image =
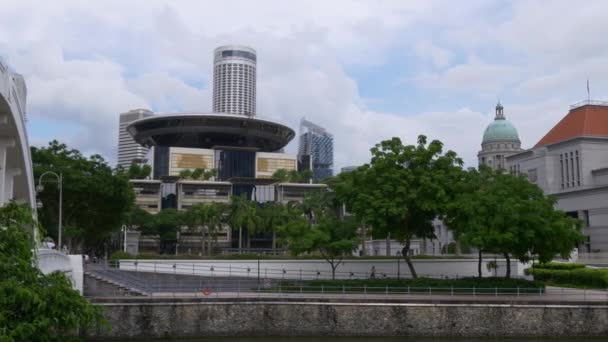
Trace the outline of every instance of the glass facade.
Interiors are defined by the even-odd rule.
[[[222,58],[235,57],[239,57],[251,60],[255,62],[256,60],[256,55],[253,53],[247,51],[235,50],[229,50],[225,51],[222,51]]]
[[[303,165],[306,158],[310,158],[310,162],[314,180],[319,180],[333,175],[333,136],[321,127],[302,119],[300,133],[301,131],[298,158]]]
[[[153,179],[159,179],[162,177],[169,175],[169,159],[170,147],[160,146],[154,146],[154,156]]]
[[[224,181],[234,177],[255,178],[255,152],[251,151],[235,150],[221,150],[216,152],[216,163],[218,171],[218,177],[220,181]]]

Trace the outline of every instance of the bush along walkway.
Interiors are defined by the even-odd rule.
[[[608,269],[601,269],[589,268],[582,264],[549,263],[547,264],[536,264],[532,267],[525,270],[526,275],[532,275],[536,281],[541,281],[550,284],[574,287],[596,289],[604,289],[608,288]]]

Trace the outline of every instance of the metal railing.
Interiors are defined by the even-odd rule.
[[[608,290],[543,287],[534,288],[524,287],[503,288],[499,287],[420,286],[406,286],[374,285],[374,281],[370,280],[370,285],[363,284],[323,285],[310,280],[276,279],[253,276],[251,272],[240,273],[238,269],[232,268],[232,276],[215,277],[179,273],[169,274],[161,274],[137,270],[126,271],[110,265],[98,265],[88,268],[88,273],[94,275],[98,278],[126,288],[127,290],[85,290],[85,295],[91,298],[125,296],[141,296],[178,298],[249,298],[272,299],[306,298],[402,300],[427,298],[438,299],[465,299],[517,301],[530,299],[551,302],[564,302],[581,301],[608,304]]]

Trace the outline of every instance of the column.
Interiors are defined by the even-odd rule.
[[[9,200],[5,196],[6,190],[5,192],[6,185],[5,181],[6,175],[7,163],[7,159],[8,149],[15,146],[15,139],[8,137],[0,137],[0,182],[1,180],[0,187],[0,206],[2,206]],[[12,183],[11,185],[11,194],[12,192]]]
[[[11,168],[5,170],[4,175],[4,181],[3,198],[5,203],[9,201],[14,198],[14,177],[20,175],[21,175],[21,169],[17,168]]]

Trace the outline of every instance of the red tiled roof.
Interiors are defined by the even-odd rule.
[[[587,104],[573,109],[548,132],[534,147],[535,148],[556,143],[578,137],[585,136],[599,136],[608,137],[608,106],[602,105],[591,105]]]

